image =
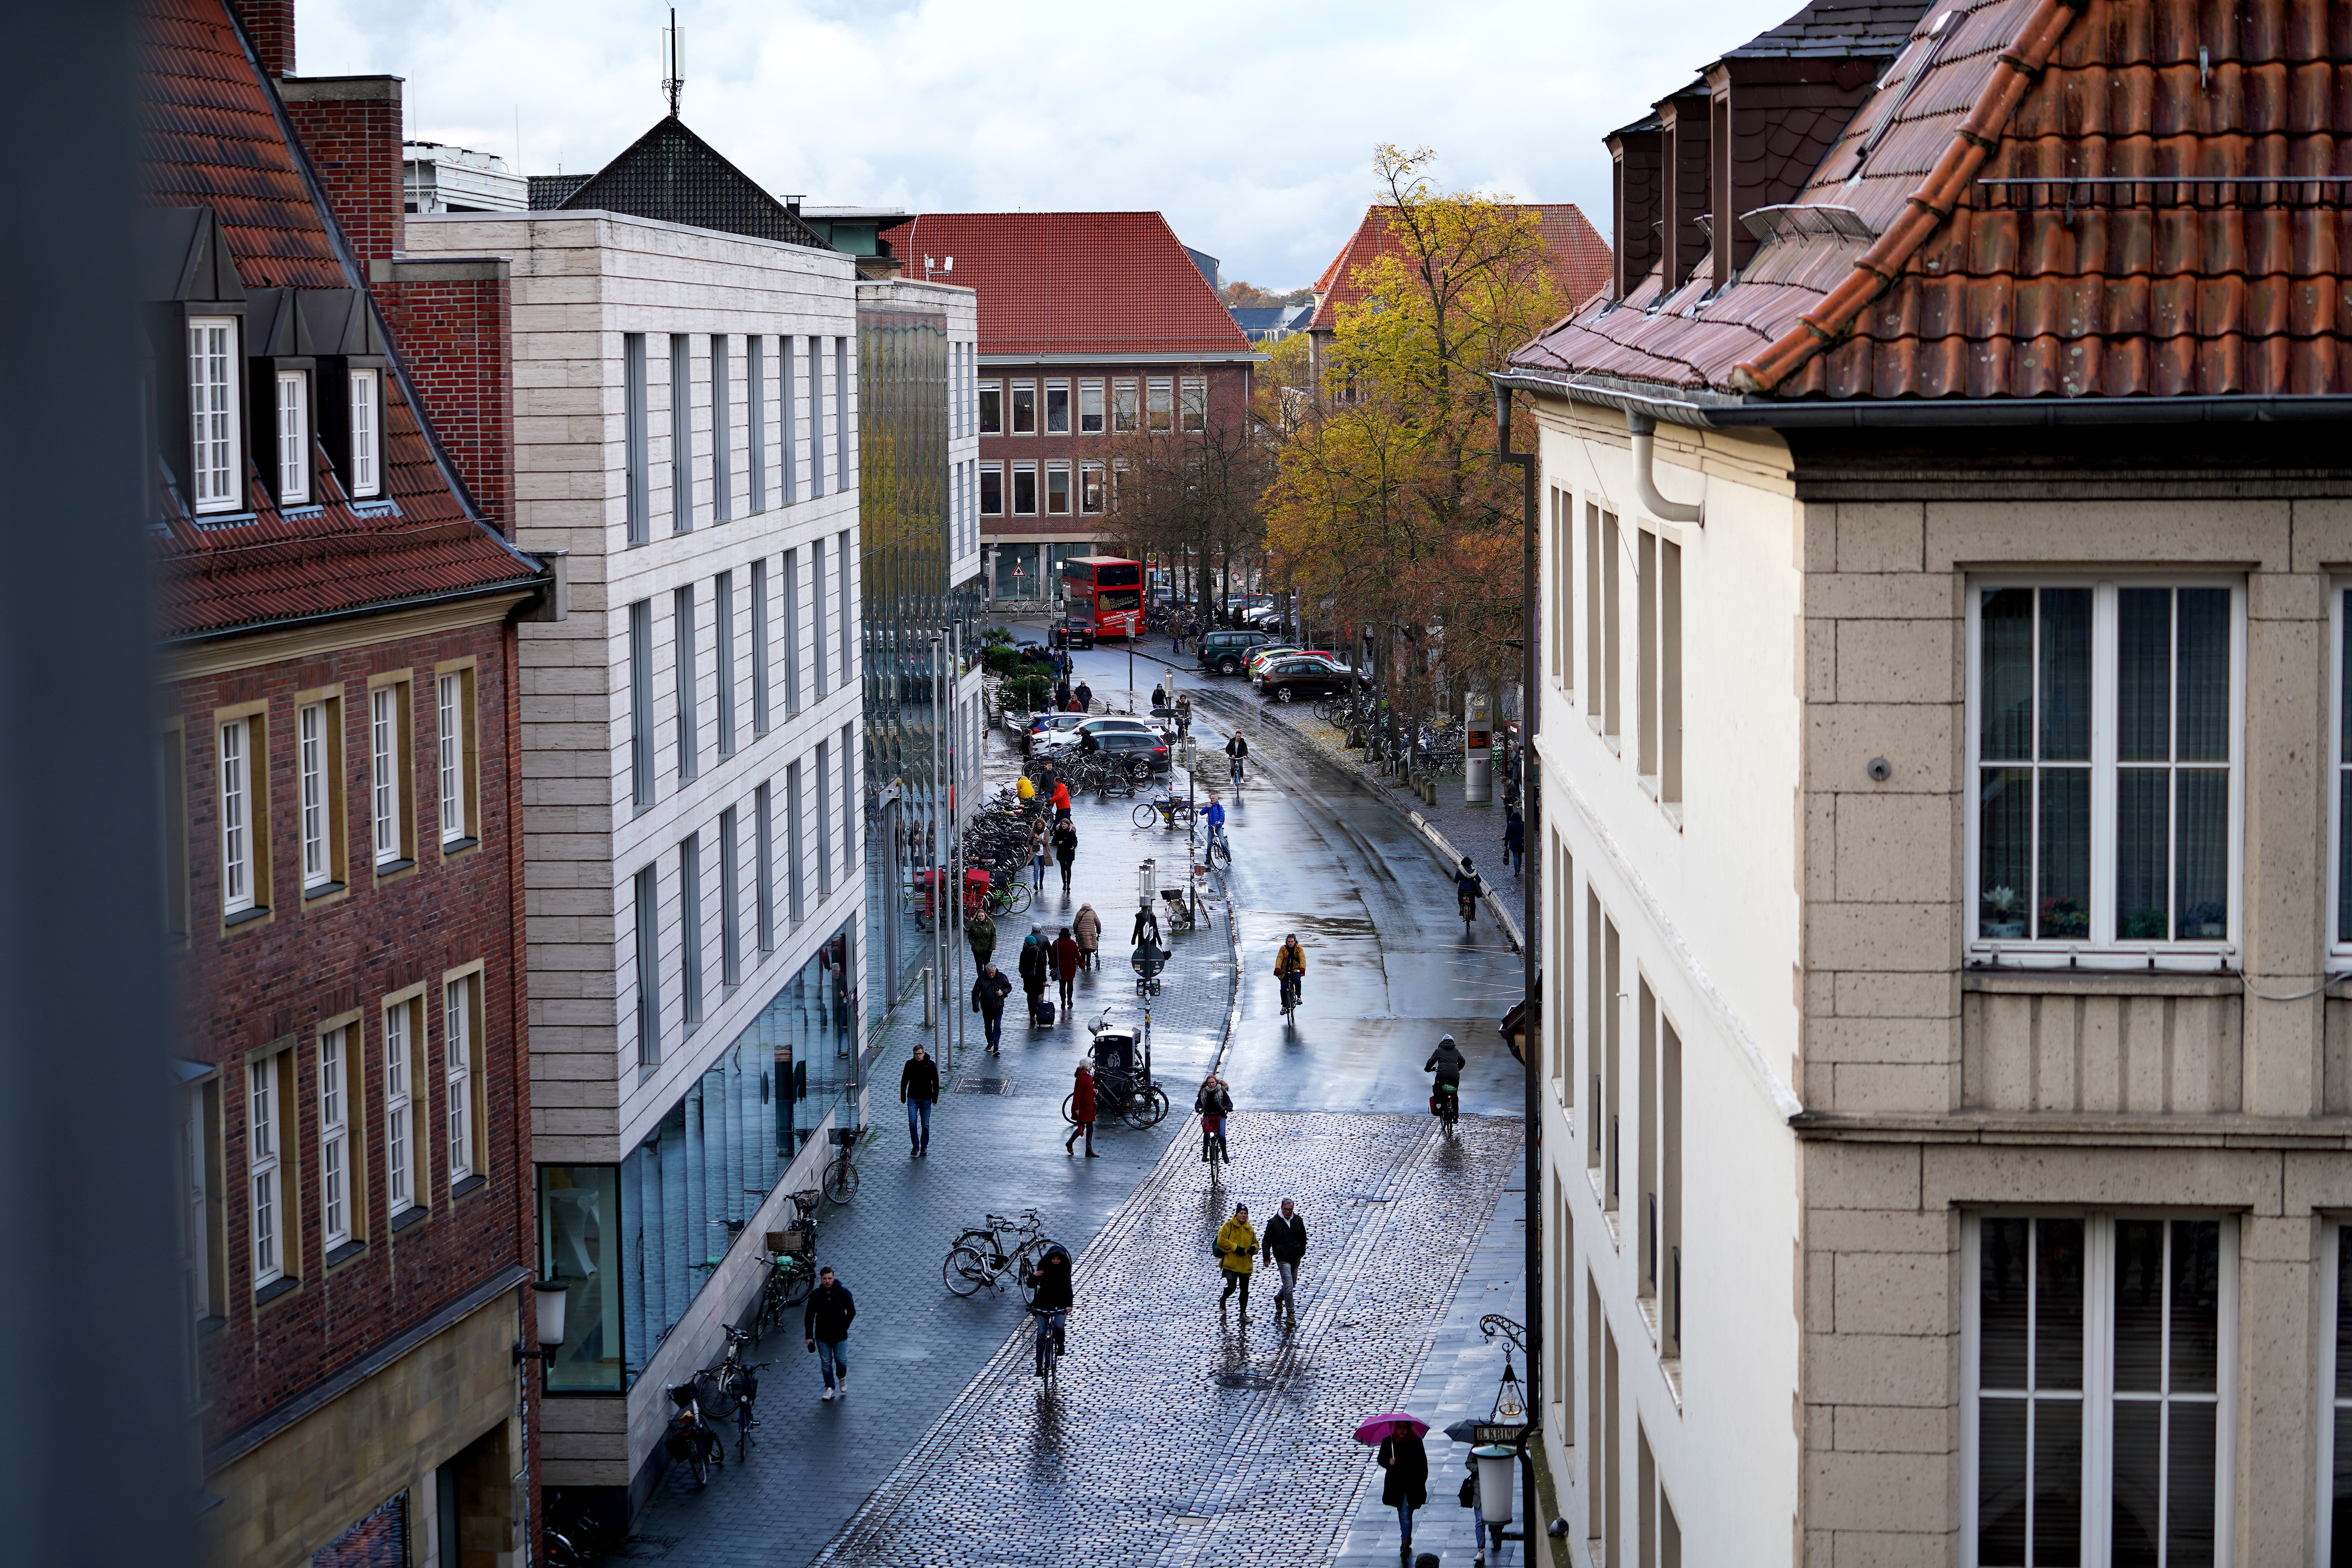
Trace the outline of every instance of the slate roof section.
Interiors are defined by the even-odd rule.
[[[1932,0],[1813,0],[1794,16],[1725,55],[1726,58],[1890,58],[1904,45]]]
[[[320,450],[317,504],[280,514],[249,458],[246,465],[251,515],[198,524],[169,487],[158,485],[160,635],[166,640],[187,640],[533,583],[541,570],[475,518],[433,448],[401,373],[386,377],[384,496],[352,505]],[[146,49],[140,82],[143,163],[151,204],[166,208],[211,207],[246,288],[365,289],[365,280],[329,226],[333,222],[278,119],[272,96],[222,0],[149,0],[143,7]]]
[[[977,291],[980,353],[984,355],[1082,354],[1108,357],[1136,353],[1240,356],[1255,352],[1161,214],[1146,212],[925,214],[888,231],[893,251],[911,277],[920,277],[925,257],[955,258],[955,271],[935,278]]]
[[[562,209],[614,211],[649,219],[829,250],[827,242],[674,115],[665,117],[600,171],[585,179],[554,205]]]
[[[532,175],[527,177],[528,202],[530,210],[551,210],[561,206],[569,196],[593,176],[586,174],[574,174]]]
[[[1574,204],[1518,204],[1540,213],[1544,244],[1563,300],[1574,305],[1609,287],[1612,255],[1606,241]],[[1357,229],[1315,282],[1316,308],[1306,325],[1308,331],[1336,329],[1338,307],[1361,304],[1366,292],[1354,279],[1358,270],[1381,255],[1404,255],[1391,226],[1391,208],[1377,205],[1369,208]]]
[[[1822,162],[1798,203],[1849,209],[1835,224],[1791,215],[1718,299],[1699,278],[1661,300],[1655,273],[1622,302],[1596,302],[1513,356],[1517,366],[1659,383],[1675,388],[1823,399],[2294,395],[2352,392],[2352,10],[2291,0],[2248,0],[2214,11],[2161,0],[1968,0],[1938,37],[1932,15]]]

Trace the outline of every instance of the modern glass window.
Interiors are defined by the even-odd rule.
[[[755,734],[765,734],[770,727],[770,690],[768,619],[767,563],[764,557],[751,563],[749,581],[753,728]]]
[[[855,783],[856,760],[852,751],[856,726],[845,723],[840,730],[836,750],[842,773],[842,822],[841,861],[844,878],[851,876],[862,852],[857,841],[857,805]]]
[[[800,451],[799,422],[796,416],[795,338],[787,334],[778,339],[779,356],[778,374],[781,458],[780,474],[782,501],[789,504],[798,500]]]
[[[1105,428],[1105,411],[1104,383],[1098,379],[1079,382],[1079,402],[1078,428],[1080,434],[1101,434]]]
[[[1549,490],[1550,508],[1551,575],[1548,626],[1551,673],[1557,685],[1565,691],[1574,689],[1572,645],[1574,633],[1573,571],[1575,504],[1572,495],[1555,487]]]
[[[1013,382],[1011,385],[1011,435],[1036,435],[1036,384],[1033,382]]]
[[[746,341],[746,372],[750,500],[752,512],[756,514],[767,509],[767,477],[768,462],[764,334],[751,334]]]
[[[633,879],[634,969],[636,994],[635,1012],[640,1069],[656,1066],[662,1058],[661,1001],[659,981],[659,899],[657,866],[648,865],[635,872]]]
[[[827,695],[826,621],[825,593],[826,574],[825,543],[820,537],[810,542],[810,577],[812,671],[814,699],[820,700]]]
[[[387,1209],[394,1216],[421,1203],[421,1186],[416,1174],[419,1160],[414,1085],[415,1005],[413,998],[390,1005],[383,1011],[383,1043],[384,1105]]]
[[[740,896],[739,866],[740,848],[738,808],[730,805],[719,815],[719,871],[722,984],[731,988],[741,980],[741,953],[740,908]]]
[[[239,448],[240,445],[236,379],[243,363],[238,342],[238,323],[232,318],[193,318],[188,321],[190,392],[192,500],[198,513],[234,510],[241,504]]]
[[[475,795],[472,780],[475,764],[473,681],[471,669],[446,671],[436,678],[438,806],[441,839],[445,847],[466,842],[479,837],[474,809]]]
[[[714,580],[715,655],[718,663],[714,694],[717,707],[719,751],[721,756],[732,755],[736,748],[735,677],[737,665],[732,572],[720,572]]]
[[[628,676],[629,679],[633,804],[639,812],[652,805],[656,793],[653,697],[653,642],[650,601],[635,601],[628,606]]]
[[[2234,939],[2243,614],[2241,586],[2088,583],[2008,586],[1977,584],[1970,596],[1969,736],[1978,799],[1969,823],[1978,883],[1973,935],[1979,942],[2065,944],[2062,951],[2124,949],[2147,954],[2200,943],[2205,963]]]
[[[2352,587],[2336,593],[2334,612],[2336,689],[2334,709],[2334,830],[2335,835],[2333,942],[2337,951],[2352,951]],[[2352,1558],[2352,1539],[2347,1539],[2347,1558]]]
[[[319,1148],[321,1246],[328,1252],[352,1240],[355,1226],[350,1136],[349,1026],[325,1030],[318,1039]]]
[[[832,782],[827,742],[819,741],[814,751],[813,769],[815,795],[814,817],[815,829],[815,849],[814,861],[816,887],[820,900],[832,891],[831,819]]]
[[[764,781],[754,791],[754,850],[756,860],[754,878],[757,942],[762,955],[774,952],[775,922],[772,787]]]
[[[731,493],[732,489],[731,390],[730,376],[730,337],[726,334],[713,334],[709,339],[711,427],[714,521],[723,522],[732,519]]]
[[[310,497],[310,417],[308,373],[300,370],[280,370],[275,376],[276,489],[279,503],[289,505],[307,502]]]
[[[623,338],[624,360],[625,516],[626,542],[631,544],[644,543],[649,536],[650,474],[646,337],[644,333],[625,333]]]
[[[340,703],[331,698],[301,705],[298,710],[299,776],[303,887],[307,891],[327,888],[341,879],[339,800],[341,753],[339,731]]]
[[[1045,386],[1045,433],[1067,435],[1071,430],[1070,389],[1067,381],[1048,381]]]
[[[978,383],[979,434],[985,437],[1003,434],[1002,404],[1003,383],[998,380],[987,380]]]
[[[695,487],[692,422],[691,340],[686,333],[670,335],[670,439],[672,460],[671,511],[673,532],[689,531],[694,525]]]
[[[2235,1223],[2226,1218],[2039,1215],[1977,1217],[1964,1225],[1963,1371],[1969,1394],[1961,1411],[1964,1457],[1963,1563],[1983,1568],[2121,1568],[2127,1564],[2226,1566],[2229,1562],[2237,1254]]]
[[[836,460],[835,468],[836,490],[847,489],[856,482],[856,447],[849,426],[849,397],[852,385],[849,339],[839,336],[834,340],[834,364],[835,372],[834,405]]]
[[[1181,428],[1188,432],[1203,432],[1206,427],[1208,392],[1205,379],[1186,378],[1181,381]]]
[[[2333,1231],[2334,1254],[2332,1276],[2333,1318],[2323,1342],[2325,1359],[2322,1392],[2323,1425],[2322,1495],[2325,1500],[2322,1522],[2326,1531],[2318,1560],[2336,1568],[2352,1562],[2352,1227],[2337,1226]]]
[[[382,487],[381,418],[382,396],[382,372],[372,367],[350,370],[347,380],[349,454],[348,491],[354,500],[380,496]]]
[[[448,1175],[452,1186],[478,1173],[481,1163],[476,1096],[480,1076],[478,1026],[478,976],[468,974],[448,981],[444,987],[444,1065]]]
[[[1019,516],[1034,515],[1038,510],[1036,466],[1034,462],[1019,462],[1013,466],[1013,513]]]
[[[288,1229],[281,1179],[280,1149],[282,1140],[279,1055],[274,1055],[249,1064],[247,1142],[252,1266],[256,1288],[271,1284],[285,1275],[284,1232]]]
[[[812,334],[807,341],[808,372],[807,382],[810,440],[810,495],[819,498],[826,493],[824,482],[825,423],[823,401],[823,377],[822,338]]]
[[[1046,479],[1046,512],[1050,515],[1067,515],[1071,510],[1071,478],[1070,466],[1066,460],[1047,463]]]
[[[1171,379],[1151,378],[1147,383],[1148,404],[1147,407],[1148,429],[1152,433],[1168,433],[1173,426],[1174,389]]]
[[[700,871],[700,849],[698,835],[689,834],[679,847],[680,893],[680,991],[684,1027],[690,1030],[698,1025],[703,1016],[703,962]]]
[[[782,637],[783,647],[782,671],[785,712],[789,715],[797,714],[801,702],[800,654],[800,578],[798,552],[787,549],[782,558]]]
[[[373,688],[370,693],[371,813],[374,862],[380,869],[407,858],[404,791],[406,753],[404,684],[388,684]]]
[[[979,512],[983,517],[1004,515],[1003,478],[1001,463],[984,462],[980,465],[979,480]]]
[[[545,1387],[555,1392],[619,1394],[625,1391],[623,1273],[625,1244],[618,1165],[542,1165],[538,1168],[541,1277],[568,1286],[564,1342],[544,1365]],[[645,1347],[631,1347],[633,1353],[644,1356]]]
[[[698,773],[698,701],[697,664],[698,659],[694,588],[689,584],[674,590],[674,647],[677,711],[677,776],[682,783],[693,780]]]
[[[1105,471],[1100,464],[1087,464],[1080,469],[1079,501],[1081,513],[1100,514],[1105,509]]]
[[[802,766],[797,761],[787,766],[784,789],[788,918],[795,926],[804,919],[803,841]]]

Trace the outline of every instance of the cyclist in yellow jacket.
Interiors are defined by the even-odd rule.
[[[1298,1006],[1302,986],[1305,963],[1303,952],[1296,933],[1290,933],[1278,949],[1274,970],[1279,981],[1282,1010],[1286,1014]]]

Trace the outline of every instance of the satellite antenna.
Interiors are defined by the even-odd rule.
[[[664,67],[666,74],[661,85],[667,100],[669,116],[677,118],[683,80],[679,70],[678,38],[675,7],[670,7],[670,26],[664,31]]]

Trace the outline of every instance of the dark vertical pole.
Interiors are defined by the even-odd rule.
[[[142,448],[133,280],[135,190],[134,7],[119,0],[13,9],[13,46],[70,68],[24,72],[0,103],[7,144],[42,148],[0,171],[0,733],[44,738],[0,771],[0,1343],[7,1346],[10,1420],[0,1426],[0,1556],[26,1568],[101,1562],[175,1564],[187,1561],[196,1510],[195,1444],[175,1230],[174,1129],[164,973],[152,626],[142,485],[153,460]]]
[[[1495,384],[1498,458],[1521,471],[1523,531],[1522,603],[1521,790],[1524,856],[1529,870],[1522,876],[1523,1064],[1525,1270],[1527,1280],[1528,1444],[1541,1443],[1543,1315],[1540,1063],[1542,1036],[1538,1023],[1540,982],[1538,935],[1540,878],[1546,862],[1539,836],[1539,802],[1534,772],[1528,764],[1536,726],[1539,647],[1537,598],[1538,553],[1538,456],[1510,451],[1511,401],[1509,388],[1498,381]],[[1533,1562],[1547,1522],[1539,1518],[1532,1459],[1522,1469],[1521,1526],[1528,1561]]]

